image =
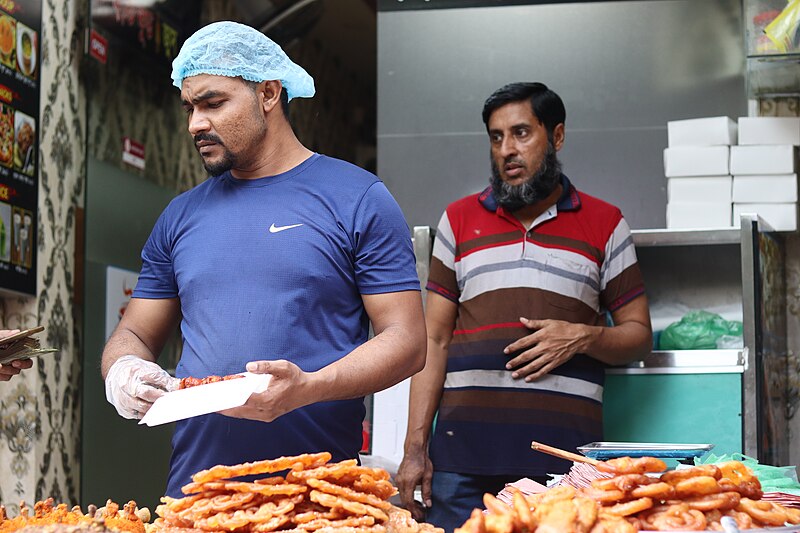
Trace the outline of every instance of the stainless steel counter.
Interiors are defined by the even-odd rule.
[[[606,369],[606,374],[703,374],[744,373],[747,359],[747,348],[743,349],[695,350],[654,351],[642,360],[634,362],[628,365]]]

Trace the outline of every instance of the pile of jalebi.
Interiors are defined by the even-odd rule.
[[[79,506],[69,507],[65,504],[54,505],[53,497],[35,504],[31,516],[30,509],[23,501],[20,505],[20,512],[15,518],[8,517],[4,506],[0,505],[0,533],[9,533],[28,528],[49,528],[56,525],[85,527],[94,526],[126,533],[145,533],[144,522],[149,521],[150,515],[147,509],[138,510],[136,502],[130,501],[120,510],[119,505],[109,500],[104,508],[97,509],[95,505],[90,505],[85,515]]]
[[[516,491],[511,507],[488,493],[483,499],[487,512],[476,511],[456,533],[570,532],[585,533],[652,531],[672,531],[723,530],[722,519],[727,516],[734,521],[739,529],[755,529],[800,524],[800,511],[763,500],[760,483],[749,468],[737,461],[672,470],[656,476],[648,475],[653,469],[664,470],[661,460],[650,458],[635,459],[621,458],[614,463],[597,467],[602,470],[614,469],[618,474],[611,478],[595,479],[589,488],[577,489],[566,486],[556,487],[540,494],[526,496]]]
[[[433,526],[414,522],[409,512],[391,505],[388,499],[397,492],[385,470],[360,466],[354,459],[330,464],[331,455],[325,452],[226,466],[218,466],[196,473],[192,478],[193,482],[181,488],[187,496],[180,498],[163,497],[155,512],[159,517],[148,528],[149,533],[169,533],[177,528],[210,531],[226,531],[240,533],[261,533],[290,530],[298,533],[338,531],[336,533],[433,532]],[[250,482],[236,481],[231,478],[278,473],[287,471],[284,476],[263,477]]]

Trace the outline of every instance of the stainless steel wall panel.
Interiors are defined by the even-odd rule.
[[[488,169],[488,147],[480,114],[484,99],[500,85],[513,81],[536,80],[545,82],[561,95],[567,107],[567,143],[561,155],[566,171],[583,189],[619,205],[634,228],[663,227],[666,198],[662,154],[667,142],[666,127],[667,120],[719,115],[746,116],[741,6],[738,0],[652,0],[383,12],[378,12],[378,171],[405,210],[410,225],[437,222],[442,207],[465,191],[474,192],[485,186]],[[460,150],[455,143],[460,139],[469,140]]]

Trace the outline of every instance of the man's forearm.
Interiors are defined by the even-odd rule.
[[[610,365],[622,365],[641,358],[650,353],[652,346],[652,333],[650,327],[637,322],[627,322],[613,327],[586,326],[589,330],[589,340],[585,352],[592,357]]]
[[[411,379],[409,398],[409,411],[406,438],[404,446],[406,453],[416,450],[426,449],[429,441],[433,420],[441,398],[446,374],[446,365],[447,349],[437,345],[433,340],[429,339],[425,368]]]
[[[412,332],[402,327],[390,327],[357,348],[343,358],[315,372],[309,374],[309,382],[304,388],[309,397],[307,403],[355,398],[374,393],[388,388],[419,371],[424,363],[424,346],[420,341],[419,332]]]
[[[156,357],[141,340],[132,332],[124,328],[117,328],[107,342],[102,354],[101,363],[101,374],[105,380],[109,369],[120,357],[127,355],[135,355],[149,361],[156,362]]]

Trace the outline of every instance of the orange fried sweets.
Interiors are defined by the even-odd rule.
[[[723,530],[722,521],[729,516],[741,530],[800,524],[800,509],[786,508],[776,503],[761,500],[761,485],[748,467],[738,462],[698,466],[665,472],[658,477],[643,475],[639,469],[659,468],[656,462],[621,458],[613,463],[626,473],[610,478],[595,479],[589,487],[577,490],[568,486],[557,486],[537,495],[525,496],[519,491],[513,493],[512,505],[506,505],[490,494],[484,496],[485,513],[477,508],[457,533],[545,533],[554,532],[591,533],[608,533],[642,531],[676,531]]]
[[[633,525],[621,517],[603,513],[595,501],[579,495],[570,487],[557,487],[544,493],[531,496],[524,496],[519,492],[514,493],[512,506],[508,506],[489,494],[484,495],[484,503],[487,510],[486,514],[476,509],[462,527],[456,529],[454,533],[527,533],[531,532],[544,533],[635,533],[636,529]]]
[[[179,499],[164,497],[156,511],[159,516],[148,533],[177,533],[177,528],[214,532],[265,533],[275,531],[299,533],[335,531],[339,533],[440,532],[431,526],[415,522],[409,512],[393,506],[387,500],[397,492],[388,480],[390,475],[384,470],[359,466],[355,459],[329,464],[330,454],[324,452],[228,466],[217,466],[193,475],[193,481],[182,489],[187,496]],[[230,480],[239,476],[277,473],[287,471],[285,476],[272,476],[245,482]]]
[[[640,474],[664,472],[667,468],[666,463],[660,459],[653,457],[640,457],[636,458],[626,457],[621,457],[604,461],[598,462],[595,466],[599,471],[618,475],[631,474]]]
[[[0,505],[0,533],[10,533],[28,527],[38,527],[58,525],[75,526],[98,524],[102,525],[107,529],[125,533],[145,533],[144,522],[149,520],[149,512],[146,508],[139,511],[135,502],[130,500],[120,512],[119,505],[109,500],[104,508],[95,511],[94,505],[85,515],[77,505],[69,509],[66,504],[55,505],[52,497],[44,501],[40,501],[34,504],[33,515],[30,515],[30,509],[23,501],[20,505],[20,513],[14,518],[9,518],[4,507]]]

